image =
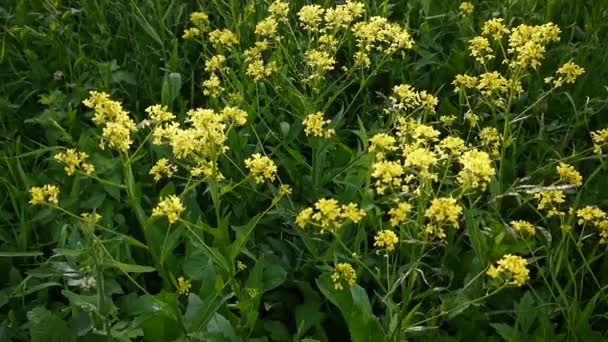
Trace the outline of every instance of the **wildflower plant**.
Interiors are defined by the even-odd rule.
[[[134,3],[127,25],[136,25],[143,45],[161,49],[142,60],[157,59],[134,79],[116,65],[99,63],[97,77],[82,83],[76,74],[69,76],[80,84],[68,94],[50,93],[38,103],[49,108],[32,123],[44,125],[44,148],[4,157],[9,175],[19,181],[6,182],[11,206],[20,210],[18,239],[0,246],[0,256],[18,260],[7,266],[12,288],[0,291],[0,310],[7,302],[12,308],[1,328],[23,340],[51,322],[67,337],[157,341],[200,339],[404,341],[444,339],[455,333],[459,339],[514,336],[535,340],[567,336],[599,337],[608,303],[604,276],[599,273],[608,241],[606,201],[592,201],[599,191],[590,189],[604,171],[608,129],[590,125],[601,100],[584,100],[568,93],[591,74],[592,66],[566,48],[565,23],[540,22],[523,10],[520,17],[488,3],[408,3],[402,13],[389,4],[355,0],[309,3],[276,0],[265,2],[204,2],[166,9]],[[566,97],[574,110],[583,105],[585,120],[570,131],[547,108],[558,110]],[[56,302],[23,309],[12,309],[34,294]],[[26,172],[18,161],[33,156],[31,180],[18,178]],[[77,71],[87,58],[83,57],[64,65]],[[11,39],[28,34],[25,28],[10,33]],[[446,14],[434,15],[434,5],[441,6]],[[115,29],[108,23],[97,30]]]

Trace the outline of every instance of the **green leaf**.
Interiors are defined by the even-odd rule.
[[[367,294],[363,288],[358,285],[340,290],[336,290],[328,274],[324,274],[316,280],[317,285],[325,297],[338,307],[344,318],[348,326],[352,341],[357,342],[375,342],[384,340],[384,335],[380,324],[378,318],[373,315]]]
[[[516,341],[518,335],[516,329],[508,325],[501,323],[491,323],[490,325],[495,329],[500,336],[508,342],[512,342]]]
[[[208,297],[203,300],[194,293],[190,293],[188,299],[186,311],[183,317],[184,324],[188,332],[193,333],[201,331],[214,316],[215,312],[232,296],[225,296],[221,297],[215,293],[210,293]]]
[[[108,265],[112,266],[117,268],[125,272],[130,273],[140,273],[155,272],[156,270],[155,268],[147,266],[137,265],[131,264],[127,264],[116,261],[115,261]]]
[[[41,252],[37,251],[33,251],[29,252],[0,252],[0,257],[32,257],[45,255]]]
[[[32,342],[67,342],[76,341],[76,337],[70,329],[67,323],[48,310],[42,307],[36,307],[27,313],[27,317],[30,323],[30,338]]]

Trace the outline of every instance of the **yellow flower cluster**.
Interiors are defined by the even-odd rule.
[[[469,2],[462,2],[459,7],[459,15],[465,17],[463,16],[468,16],[472,14],[473,13],[475,8],[473,4]]]
[[[387,254],[395,249],[395,246],[399,243],[399,239],[396,233],[390,230],[381,230],[375,235],[374,240],[375,240],[374,245],[376,249],[376,253],[379,254],[383,252]]]
[[[129,117],[127,112],[122,107],[121,103],[110,99],[109,95],[103,92],[91,91],[89,97],[82,102],[85,106],[94,110],[95,114],[92,120],[94,124],[102,128],[102,139],[100,146],[103,150],[107,146],[122,152],[126,152],[132,143],[131,136],[131,132],[135,130],[136,126],[135,122]]]
[[[556,168],[558,174],[561,182],[579,187],[583,184],[583,179],[579,172],[571,165],[560,162]]]
[[[608,244],[608,215],[602,210],[596,207],[588,206],[577,210],[576,213],[577,220],[578,225],[588,225],[594,228],[599,231],[600,239],[600,244]]]
[[[539,201],[537,208],[540,211],[547,211],[547,218],[550,218],[554,216],[563,216],[564,212],[560,211],[558,208],[559,205],[565,202],[565,197],[562,191],[556,190],[547,190],[535,194],[534,198]]]
[[[331,123],[331,120],[324,120],[324,115],[321,111],[307,115],[303,120],[302,124],[304,128],[306,136],[321,137],[330,138],[335,134],[335,130],[326,128],[325,125]]]
[[[169,162],[169,160],[165,158],[161,158],[156,162],[154,166],[150,169],[149,174],[153,176],[156,182],[160,181],[164,176],[168,178],[173,176],[177,171],[177,167]]]
[[[513,68],[521,68],[525,69],[530,67],[536,70],[540,65],[544,57],[546,45],[552,41],[556,42],[560,40],[559,35],[561,32],[558,26],[552,23],[547,23],[542,25],[532,26],[522,24],[512,29],[510,33],[507,52],[512,55],[509,65]]]
[[[405,171],[402,165],[399,161],[390,161],[382,160],[373,164],[372,167],[371,177],[377,180],[374,183],[377,194],[383,195],[387,189],[397,189],[404,190],[400,188],[403,182],[402,177]]]
[[[466,189],[471,189],[473,190],[478,189],[485,190],[491,179],[496,173],[489,155],[485,152],[476,150],[466,151],[460,158],[459,161],[462,166],[462,170],[458,173],[457,178],[458,183],[462,185]]]
[[[31,187],[29,190],[31,197],[29,203],[33,205],[45,204],[48,203],[56,205],[58,204],[58,197],[60,193],[59,188],[55,185],[51,185],[47,184],[41,187]]]
[[[356,20],[362,17],[366,11],[363,3],[356,1],[348,0],[343,4],[337,5],[333,8],[325,9],[318,5],[306,5],[302,7],[298,13],[298,17],[301,27],[306,31],[313,33],[335,32],[340,29],[346,29]]]
[[[480,64],[484,64],[491,60],[495,58],[492,48],[490,47],[490,43],[488,39],[484,37],[478,36],[469,41],[469,46],[470,56],[474,57],[476,61],[480,63]]]
[[[331,278],[334,284],[334,288],[337,290],[341,290],[344,289],[343,282],[345,282],[349,287],[353,287],[356,283],[357,277],[356,273],[352,266],[348,263],[339,263],[334,266],[334,270],[331,276]]]
[[[203,12],[193,12],[190,16],[190,22],[195,26],[185,29],[183,33],[182,38],[187,39],[192,39],[196,38],[201,37],[203,33],[207,31],[209,27],[209,19],[207,14]]]
[[[376,153],[376,160],[380,161],[385,159],[385,153],[397,150],[398,149],[395,145],[397,140],[392,136],[388,134],[384,133],[378,133],[372,137],[369,141],[371,143],[368,149],[370,153]]]
[[[180,276],[177,280],[177,293],[180,295],[187,296],[190,292],[191,286],[191,280],[186,280],[184,277]]]
[[[64,152],[60,152],[52,157],[66,165],[64,169],[66,171],[67,175],[72,176],[78,169],[82,170],[85,174],[90,175],[94,173],[95,169],[94,165],[89,163],[85,163],[86,159],[89,157],[87,153],[83,152],[77,152],[76,149],[69,149]]]
[[[366,215],[366,212],[359,208],[357,204],[351,203],[344,205],[340,205],[336,199],[320,199],[314,204],[314,208],[310,207],[303,209],[298,215],[296,219],[296,224],[301,228],[306,228],[306,226],[311,225],[315,226],[321,229],[321,232],[330,231],[337,232],[346,221],[346,219],[358,224]]]
[[[519,287],[523,286],[529,279],[529,273],[527,260],[519,256],[509,254],[505,254],[497,263],[497,266],[491,265],[487,271],[486,274],[492,278],[500,277],[503,273],[507,275],[506,280],[509,284]]]
[[[599,130],[592,132],[591,131],[591,135],[593,143],[593,150],[595,154],[602,154],[602,150],[604,146],[608,144],[608,128],[604,128],[606,129]]]
[[[228,106],[223,108],[220,114],[224,119],[228,121],[232,121],[236,126],[242,126],[246,124],[248,116],[247,112],[237,107]]]
[[[286,2],[279,0],[274,0],[269,7],[268,11],[271,15],[274,18],[278,21],[287,21],[290,10],[288,1]]]
[[[394,95],[389,98],[391,105],[391,111],[395,112],[402,111],[406,113],[410,110],[415,110],[419,108],[425,109],[434,113],[438,103],[438,99],[434,96],[426,91],[418,91],[410,85],[406,84],[402,84],[394,87],[393,90]]]
[[[425,215],[430,221],[425,227],[424,231],[430,236],[435,236],[441,239],[445,239],[446,235],[443,227],[448,224],[452,224],[455,228],[459,228],[459,224],[458,222],[463,212],[463,208],[458,204],[456,199],[451,197],[439,197],[441,198],[436,198],[431,201],[431,205],[425,210]]]
[[[173,224],[179,220],[181,215],[185,210],[180,198],[174,195],[168,195],[170,196],[163,197],[156,207],[152,210],[152,217],[159,217],[166,216],[169,222],[169,223]]]
[[[577,78],[585,73],[585,69],[572,62],[568,62],[561,66],[556,72],[558,78],[550,77],[545,78],[545,83],[550,84],[555,88],[561,87],[565,83],[574,84]]]
[[[517,234],[530,236],[534,236],[536,232],[535,226],[531,224],[531,223],[524,220],[517,220],[511,222],[511,226],[512,228]]]
[[[264,40],[256,42],[254,46],[245,50],[244,54],[247,65],[246,75],[250,77],[255,81],[259,81],[269,77],[278,69],[276,62],[274,61],[267,63],[264,61],[263,54],[266,51],[270,48],[268,41]]]
[[[333,70],[336,62],[334,58],[327,52],[316,49],[310,49],[305,52],[305,58],[307,66],[309,67],[311,71],[309,77],[305,80],[310,81],[315,81],[324,80],[326,72]]]
[[[401,28],[398,24],[390,23],[385,17],[373,16],[366,22],[359,22],[353,25],[352,31],[356,39],[357,46],[362,53],[368,54],[375,50],[383,53],[387,55],[391,55],[397,52],[412,49],[414,42],[410,34],[405,28]]]
[[[503,23],[504,19],[502,18],[494,18],[485,22],[482,28],[482,35],[491,38],[496,41],[500,41],[504,34],[508,34],[509,30],[505,26]]]
[[[500,157],[500,151],[502,139],[501,135],[495,127],[485,127],[480,131],[479,135],[480,141],[483,146],[487,148],[491,151],[492,157],[496,158]]]
[[[245,159],[245,164],[248,169],[255,179],[256,183],[262,183],[266,180],[273,181],[275,180],[277,171],[277,167],[273,160],[266,156],[263,156],[259,153],[255,153],[249,158]]]
[[[175,119],[175,115],[169,111],[167,106],[163,106],[159,104],[146,107],[145,111],[153,122],[158,123],[162,123],[174,120]]]
[[[396,206],[390,209],[388,213],[390,216],[390,224],[394,227],[398,226],[407,220],[410,213],[412,209],[412,205],[406,202],[396,201]]]
[[[209,41],[216,49],[221,47],[230,48],[234,46],[239,44],[238,38],[233,32],[228,29],[216,29],[216,30],[209,32]]]

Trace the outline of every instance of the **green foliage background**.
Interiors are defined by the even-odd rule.
[[[63,147],[79,146],[86,151],[96,151],[98,133],[90,121],[91,115],[81,104],[91,90],[107,91],[126,108],[137,123],[145,118],[144,108],[160,102],[182,118],[190,108],[216,106],[201,90],[206,50],[181,38],[192,11],[205,10],[215,28],[231,28],[240,38],[242,47],[253,45],[255,24],[267,15],[264,1],[90,0],[16,0],[0,5],[0,317],[0,340],[65,341],[106,340],[107,326],[116,340],[295,341],[461,340],[516,341],[566,340],[595,341],[608,339],[608,265],[604,246],[588,240],[580,250],[559,235],[559,228],[547,230],[546,246],[537,246],[546,256],[532,272],[533,284],[519,288],[508,288],[484,302],[474,300],[488,293],[480,286],[462,287],[488,265],[510,250],[527,250],[515,242],[505,247],[491,235],[479,233],[479,245],[452,244],[435,255],[437,263],[425,271],[401,264],[398,271],[427,272],[428,281],[419,282],[405,305],[394,308],[395,318],[388,315],[369,274],[363,274],[356,286],[343,292],[335,291],[328,272],[334,259],[345,256],[335,241],[312,253],[317,237],[304,235],[293,223],[298,210],[321,198],[335,196],[345,203],[358,199],[372,160],[365,153],[367,139],[384,127],[378,117],[393,86],[405,82],[439,97],[439,115],[460,112],[451,83],[455,75],[470,71],[474,61],[467,55],[467,41],[477,35],[484,20],[501,16],[509,26],[553,22],[561,28],[561,42],[552,45],[538,74],[526,79],[526,93],[514,107],[520,111],[541,95],[543,77],[571,59],[587,70],[574,86],[565,87],[532,108],[516,142],[502,160],[506,175],[499,189],[510,189],[518,183],[542,184],[553,175],[557,159],[574,164],[587,181],[576,197],[576,204],[608,208],[605,156],[582,156],[578,153],[590,146],[590,131],[607,127],[608,0],[575,1],[477,1],[473,17],[458,17],[459,2],[438,0],[364,1],[368,13],[383,15],[409,29],[415,41],[414,51],[385,65],[367,82],[348,84],[342,93],[330,88],[317,98],[274,87],[272,81],[239,84],[246,112],[255,113],[257,121],[243,133],[228,137],[234,159],[240,161],[264,146],[277,162],[283,182],[293,186],[293,200],[279,203],[268,216],[256,216],[270,206],[274,197],[260,187],[228,194],[224,200],[232,205],[222,215],[231,221],[214,222],[214,204],[203,188],[184,197],[188,220],[203,225],[229,225],[230,244],[208,247],[180,226],[165,236],[166,222],[148,221],[144,228],[133,204],[149,213],[160,195],[175,193],[180,184],[151,182],[147,170],[168,151],[155,148],[139,156],[132,175],[134,196],[84,177],[69,177],[51,157]],[[70,219],[47,208],[30,207],[27,188],[49,183],[62,185],[62,207],[75,213],[96,209],[114,233],[87,238]],[[319,163],[318,177],[310,174],[313,146],[308,146],[298,117],[322,106],[339,127],[339,139],[325,147],[328,157]],[[535,213],[528,199],[506,199],[501,209],[489,206],[467,212],[466,231],[499,231],[505,221]],[[115,260],[103,264],[104,293],[83,293],[68,285],[66,275],[103,245]],[[91,156],[98,172],[113,182],[123,182],[121,161],[108,150]],[[192,293],[185,298],[174,292],[178,275],[192,279]],[[371,267],[384,267],[368,247],[357,247]],[[247,270],[231,279],[236,259],[246,262]],[[292,25],[296,26],[293,14],[307,2],[290,1]],[[160,265],[149,255],[169,251]],[[348,236],[363,246],[372,236]],[[238,168],[228,168],[225,176],[240,176]],[[248,296],[244,289],[257,289],[259,296]],[[334,90],[337,96],[325,109],[328,97]],[[334,6],[333,1],[317,1],[321,6]],[[289,46],[294,56],[303,46]]]

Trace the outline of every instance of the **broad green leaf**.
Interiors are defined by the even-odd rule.
[[[156,270],[155,268],[148,266],[129,264],[122,263],[117,261],[115,261],[108,265],[112,266],[117,268],[125,272],[130,273],[140,273],[155,272]]]
[[[340,290],[336,290],[328,274],[325,274],[316,279],[317,285],[325,297],[338,307],[344,318],[348,326],[352,341],[357,342],[375,342],[384,340],[384,333],[377,317],[373,315],[367,294],[363,288],[358,285]]]

